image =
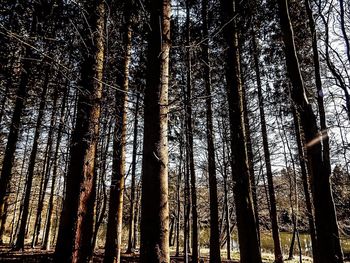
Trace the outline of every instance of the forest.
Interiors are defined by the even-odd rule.
[[[288,262],[341,263],[350,261],[350,1],[344,0],[36,0],[2,0],[0,4],[0,262],[110,263],[129,262],[155,263]]]

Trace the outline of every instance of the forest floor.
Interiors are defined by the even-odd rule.
[[[2,263],[12,262],[35,263],[48,263],[53,262],[53,251],[45,251],[38,249],[33,249],[27,248],[23,251],[12,251],[9,247],[5,246],[0,246],[0,262]],[[121,258],[123,263],[135,263],[139,262],[139,258],[137,254],[133,255],[127,254],[123,254]],[[103,261],[103,250],[95,252],[93,262],[95,263],[99,263]],[[263,253],[263,262],[268,263],[273,262],[273,255],[268,253]],[[238,260],[239,254],[237,253],[233,253],[233,260],[222,260],[222,263],[237,263],[240,261]],[[184,262],[183,257],[179,257],[171,256],[171,263],[177,263]],[[203,257],[201,257],[201,262],[205,263],[210,262],[204,249]],[[286,263],[294,263],[299,262],[298,256],[291,260],[285,260]],[[312,262],[311,258],[304,256],[302,262]],[[225,258],[225,254],[221,257]],[[350,262],[349,260],[344,262]]]

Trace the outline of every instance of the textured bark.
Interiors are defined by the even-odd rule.
[[[258,263],[261,262],[261,255],[256,227],[256,223],[251,191],[249,169],[247,165],[247,160],[245,144],[244,124],[243,115],[243,100],[240,67],[240,59],[238,43],[238,31],[234,17],[235,11],[235,7],[239,1],[221,0],[222,24],[225,25],[223,31],[227,43],[226,56],[226,71],[227,93],[229,108],[229,115],[231,136],[232,164],[232,172],[234,184],[234,190],[236,207],[237,223],[240,252],[240,261],[243,263],[254,262]]]
[[[94,179],[95,154],[98,137],[99,128],[100,106],[102,91],[102,82],[104,55],[104,38],[103,34],[105,25],[105,8],[103,0],[97,0],[95,1],[86,1],[82,3],[86,12],[88,13],[87,19],[91,28],[84,28],[81,32],[82,40],[85,44],[82,43],[83,60],[81,68],[81,89],[78,96],[77,116],[74,130],[72,135],[70,157],[66,185],[66,193],[61,216],[58,238],[55,251],[55,262],[88,262],[92,255],[92,240],[93,217],[95,190]],[[93,36],[89,32],[94,32]]]
[[[155,262],[159,262],[166,263],[170,262],[169,251],[169,215],[168,192],[168,93],[169,67],[170,33],[170,21],[171,9],[170,0],[159,0],[157,1],[151,1],[148,6],[150,13],[150,29],[148,41],[147,77],[144,102],[145,103],[144,114],[144,134],[143,159],[141,221],[141,249],[140,258],[142,263]]]
[[[295,47],[293,30],[290,21],[287,0],[278,0],[279,7],[281,28],[283,33],[283,39],[285,46],[285,50],[287,69],[292,85],[292,98],[297,107],[300,118],[302,128],[304,132],[307,149],[307,159],[311,174],[313,199],[315,211],[315,221],[317,240],[318,262],[322,263],[343,262],[343,257],[340,242],[335,207],[330,184],[331,166],[330,168],[329,158],[323,159],[323,154],[321,142],[313,143],[313,140],[320,138],[319,131],[317,125],[316,118],[311,105],[306,97],[306,93],[300,69]]]
[[[117,91],[116,94],[116,117],[113,142],[113,165],[109,203],[109,209],[106,239],[104,263],[120,262],[121,243],[122,231],[123,199],[125,179],[125,166],[126,144],[127,106],[127,95],[129,84],[129,68],[131,57],[131,16],[130,12],[131,6],[125,6],[125,22],[123,36],[124,40],[123,43],[125,52],[121,70],[122,74],[118,77],[117,84],[118,86],[122,87],[123,92]]]
[[[215,159],[215,152],[214,143],[212,114],[211,85],[211,78],[210,73],[211,73],[209,57],[209,49],[207,9],[208,9],[208,0],[202,0],[202,30],[203,36],[206,40],[204,42],[202,46],[203,66],[203,75],[205,84],[206,96],[206,115],[207,143],[208,165],[209,182],[210,214],[210,262],[213,263],[221,262],[220,247],[220,243],[218,211],[217,188],[216,168]]]

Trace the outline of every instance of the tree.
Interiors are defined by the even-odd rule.
[[[131,181],[131,185],[130,210],[129,227],[128,244],[127,253],[132,253],[135,248],[136,245],[134,241],[135,233],[134,229],[135,227],[135,214],[136,198],[135,194],[136,190],[136,163],[137,151],[138,141],[137,143],[138,135],[138,119],[140,99],[140,92],[138,92],[137,95],[135,109],[134,126],[133,139],[132,162]]]
[[[207,119],[206,125],[207,131],[207,140],[208,162],[209,185],[210,189],[210,262],[214,263],[217,262],[221,262],[220,247],[220,243],[218,211],[217,188],[216,170],[215,157],[214,138],[212,109],[211,88],[210,63],[209,58],[208,20],[207,17],[208,1],[206,0],[202,0],[202,21],[203,19],[202,32],[203,36],[206,40],[202,46],[203,58],[203,74],[205,83],[206,97]]]
[[[226,58],[226,83],[227,97],[229,105],[229,113],[231,140],[232,162],[232,173],[234,184],[234,189],[236,208],[237,223],[240,253],[240,258],[241,262],[261,262],[261,256],[260,249],[256,227],[256,223],[253,205],[250,183],[249,169],[247,165],[247,159],[245,145],[244,123],[243,116],[243,105],[242,86],[240,68],[240,56],[238,42],[238,29],[236,25],[236,13],[238,1],[221,0],[221,8],[222,24],[225,25],[223,31],[227,47],[225,56]]]
[[[292,88],[291,93],[293,101],[296,105],[302,128],[304,132],[307,149],[307,157],[309,168],[311,175],[313,199],[315,211],[315,221],[317,240],[317,247],[318,255],[317,262],[343,262],[343,257],[340,242],[336,214],[330,183],[330,178],[331,172],[329,158],[324,159],[321,141],[314,142],[320,136],[316,121],[316,117],[314,113],[311,105],[307,98],[302,76],[301,74],[294,41],[294,35],[289,16],[288,4],[286,0],[278,0],[281,29],[283,33],[283,40],[285,47],[285,55],[288,74],[292,84]]]
[[[274,244],[275,263],[283,262],[283,258],[280,239],[279,234],[279,230],[277,216],[277,210],[275,193],[273,179],[271,163],[271,158],[268,140],[267,130],[265,116],[264,104],[264,100],[262,92],[262,88],[260,68],[259,63],[259,50],[256,39],[254,25],[252,27],[252,38],[253,56],[255,73],[256,75],[257,89],[259,105],[260,121],[262,137],[265,162],[267,182],[268,182],[268,187],[270,206],[270,216],[272,227],[272,233]]]
[[[104,56],[104,36],[103,36],[105,24],[105,3],[101,0],[83,2],[84,11],[88,13],[88,23],[91,27],[86,27],[81,31],[83,59],[81,67],[81,87],[78,97],[77,116],[75,126],[71,140],[71,149],[69,165],[66,184],[66,192],[61,215],[58,238],[55,250],[55,262],[78,262],[87,261],[92,255],[91,241],[92,237],[94,197],[94,178],[95,154],[98,136],[100,112],[100,103],[102,91],[102,83]]]
[[[187,162],[190,181],[191,197],[192,226],[192,262],[197,263],[199,255],[198,248],[198,221],[197,200],[196,177],[194,158],[193,133],[192,101],[192,59],[190,31],[191,21],[190,15],[191,5],[192,1],[186,1],[186,42],[187,46],[186,55],[186,90],[184,95],[185,97],[185,121],[186,129],[185,127],[186,135],[186,150],[187,156],[186,160]]]
[[[148,9],[150,13],[150,30],[148,38],[147,69],[147,77],[144,102],[144,131],[142,188],[141,213],[141,262],[170,262],[169,251],[169,217],[168,194],[168,139],[167,135],[168,131],[168,91],[169,69],[170,31],[170,19],[171,9],[170,0],[157,0],[148,3]]]
[[[117,81],[117,86],[122,87],[122,91],[116,90],[116,116],[113,140],[113,166],[111,187],[110,191],[109,208],[108,220],[106,238],[104,263],[120,262],[121,241],[122,231],[123,199],[125,179],[126,130],[127,120],[127,95],[129,83],[129,66],[131,58],[131,39],[132,35],[131,28],[131,10],[132,6],[128,0],[124,4],[124,8],[125,24],[123,30],[124,57],[121,70],[122,74],[119,75]]]

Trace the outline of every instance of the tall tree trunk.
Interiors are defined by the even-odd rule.
[[[92,248],[95,249],[97,240],[98,234],[99,229],[103,222],[107,208],[107,204],[108,198],[105,181],[106,181],[107,158],[108,158],[109,149],[111,134],[110,136],[111,132],[112,125],[109,124],[109,127],[107,131],[107,139],[105,143],[106,144],[102,143],[101,150],[101,159],[99,179],[98,186],[98,192],[96,200],[96,220],[93,233]],[[106,127],[102,130],[106,132]],[[107,126],[107,120],[104,125]],[[100,204],[101,202],[100,198],[102,198],[102,204]],[[105,140],[104,137],[103,140]],[[101,193],[102,190],[102,195]]]
[[[277,209],[275,193],[273,181],[273,177],[272,172],[269,146],[268,144],[268,140],[266,124],[264,106],[264,100],[262,92],[261,76],[260,72],[259,61],[259,50],[256,41],[255,32],[253,27],[252,30],[252,42],[253,52],[254,66],[256,75],[259,106],[260,120],[261,130],[263,143],[263,147],[265,160],[266,174],[268,185],[268,189],[270,204],[270,216],[272,228],[272,233],[274,245],[274,250],[275,262],[278,263],[283,262],[283,256],[281,246],[277,216]]]
[[[229,187],[228,176],[228,165],[230,162],[230,155],[229,151],[230,149],[228,137],[228,133],[227,128],[224,127],[225,118],[223,116],[222,118],[221,124],[222,125],[218,124],[219,128],[221,126],[220,131],[221,129],[222,145],[223,145],[222,150],[223,168],[222,166],[223,171],[224,189],[224,206],[225,216],[224,214],[226,226],[225,224],[226,236],[226,241],[227,259],[231,261],[231,232],[230,211],[229,199],[228,197],[230,186]]]
[[[131,186],[130,207],[129,230],[128,237],[128,244],[127,253],[132,253],[135,249],[134,238],[135,232],[134,234],[135,216],[135,205],[136,199],[135,201],[136,181],[136,167],[137,157],[138,135],[138,122],[139,108],[140,92],[137,93],[137,94],[135,110],[134,125],[133,138],[132,161],[131,182]]]
[[[231,260],[231,235],[230,218],[229,214],[230,212],[228,200],[228,184],[227,180],[228,178],[227,173],[224,177],[224,201],[225,213],[225,217],[226,227],[225,225],[226,233],[226,242],[227,248],[226,246],[227,254],[227,259],[230,260]],[[224,173],[226,173],[225,171]]]
[[[177,211],[176,220],[176,249],[175,256],[179,256],[180,252],[180,229],[181,209],[181,202],[180,198],[181,194],[180,192],[181,190],[181,186],[183,170],[183,138],[181,133],[179,136],[179,158],[178,162],[179,164],[178,168],[179,168],[177,177],[176,188]]]
[[[34,136],[32,150],[29,159],[29,163],[27,173],[27,177],[25,195],[23,206],[22,216],[19,231],[15,245],[15,250],[24,250],[24,242],[29,210],[30,206],[29,206],[32,189],[32,184],[33,184],[35,164],[37,154],[40,132],[41,134],[41,127],[44,114],[44,111],[46,103],[46,95],[49,83],[49,73],[50,69],[49,66],[46,66],[44,83],[40,99],[40,105],[39,107]]]
[[[41,184],[40,188],[38,204],[35,221],[34,228],[34,232],[32,242],[32,247],[33,249],[38,242],[41,226],[42,211],[44,206],[45,195],[49,179],[50,172],[51,168],[51,161],[52,147],[54,128],[56,120],[58,94],[59,96],[57,87],[54,92],[53,99],[53,106],[52,104],[53,109],[51,114],[50,123],[46,146],[44,162],[45,162],[42,172]]]
[[[298,108],[298,112],[302,127],[305,135],[305,139],[307,147],[307,158],[311,173],[313,198],[315,211],[315,221],[317,238],[318,262],[343,262],[343,257],[340,243],[338,227],[335,208],[330,183],[331,168],[329,158],[323,159],[324,152],[322,150],[322,146],[320,142],[314,140],[323,140],[319,133],[317,125],[316,118],[311,105],[307,99],[304,85],[295,48],[293,31],[290,20],[287,1],[285,0],[278,0],[279,7],[281,27],[283,34],[283,40],[285,45],[285,49],[287,69],[293,88],[291,94],[294,102]]]
[[[240,260],[242,263],[251,262],[261,263],[261,256],[260,249],[256,227],[256,221],[254,211],[250,181],[249,169],[247,165],[247,159],[245,145],[244,123],[243,116],[243,103],[242,88],[240,68],[240,59],[238,43],[238,31],[234,17],[236,7],[239,1],[221,0],[222,22],[225,26],[223,30],[227,44],[226,57],[226,71],[227,93],[229,108],[229,113],[231,136],[232,162],[232,172],[234,184],[238,233],[240,252]]]
[[[64,125],[64,120],[66,104],[67,99],[68,87],[65,87],[64,93],[61,104],[62,103],[60,111],[60,116],[58,128],[56,141],[55,150],[53,158],[53,167],[51,183],[50,193],[48,205],[47,216],[47,221],[45,231],[43,236],[42,249],[45,250],[49,250],[50,248],[50,241],[51,225],[53,210],[53,206],[55,187],[56,182],[57,178],[58,162],[58,157],[60,145],[61,142]]]
[[[121,74],[118,78],[117,82],[118,86],[122,87],[123,91],[116,91],[116,118],[114,130],[113,147],[113,165],[110,194],[109,203],[109,209],[105,249],[104,263],[120,262],[121,243],[122,231],[123,199],[125,179],[125,165],[126,143],[127,107],[127,95],[129,83],[129,68],[131,57],[131,12],[132,5],[127,5],[125,8],[125,26],[123,34],[123,43],[125,51],[124,56],[124,60],[122,64]]]
[[[206,107],[207,115],[206,119],[207,139],[208,164],[210,203],[210,262],[212,263],[221,262],[220,247],[220,243],[218,211],[217,188],[216,168],[215,161],[215,152],[214,143],[212,114],[211,85],[211,78],[210,73],[211,73],[209,57],[208,21],[207,15],[208,4],[208,0],[202,0],[202,30],[203,36],[206,40],[204,42],[202,46],[203,66],[203,75],[205,84],[206,96]]]
[[[199,254],[198,249],[198,223],[197,200],[196,177],[195,172],[193,146],[193,132],[192,109],[192,71],[191,53],[190,32],[190,5],[189,1],[186,1],[186,43],[187,47],[186,56],[187,71],[186,75],[186,97],[185,108],[187,133],[186,136],[188,156],[190,174],[191,194],[191,201],[192,223],[192,262],[197,263]]]
[[[317,249],[316,234],[313,209],[312,200],[310,194],[310,190],[308,173],[304,148],[305,148],[304,140],[302,138],[301,132],[300,122],[297,115],[296,110],[294,105],[292,105],[293,120],[296,134],[296,138],[298,149],[299,162],[301,171],[302,183],[304,192],[306,208],[307,208],[307,216],[309,225],[309,229],[312,245],[312,252],[313,258],[315,263],[318,263],[318,256]]]
[[[190,185],[190,175],[188,151],[187,138],[187,130],[186,119],[185,122],[185,126],[184,124],[185,134],[185,156],[184,161],[185,159],[184,175],[185,173],[184,180],[184,196],[185,194],[184,201],[184,262],[187,263],[189,262],[190,244],[190,214],[191,206]]]
[[[323,98],[324,94],[322,86],[319,57],[318,51],[317,38],[317,34],[316,30],[315,23],[311,7],[310,8],[309,0],[304,0],[307,14],[308,18],[308,23],[312,39],[312,46],[315,77],[315,81],[317,92],[317,100],[319,113],[321,132],[323,136],[322,144],[323,152],[323,158],[326,162],[330,162],[329,157],[329,140],[326,121],[325,111]]]
[[[148,44],[147,79],[145,92],[144,125],[143,163],[142,186],[141,247],[141,253],[140,258],[142,263],[155,262],[170,263],[169,250],[169,215],[168,192],[168,139],[167,135],[168,131],[168,91],[169,69],[170,33],[170,25],[171,5],[170,0],[162,0],[149,2],[150,20],[150,28]]]
[[[61,216],[58,238],[56,246],[54,258],[56,262],[88,262],[92,255],[92,239],[93,217],[95,191],[94,178],[95,154],[98,137],[100,112],[100,105],[102,90],[104,51],[105,5],[104,0],[98,0],[94,1],[86,1],[82,3],[85,11],[88,13],[87,21],[90,26],[85,28],[81,31],[82,40],[84,43],[81,51],[84,59],[81,68],[81,88],[78,98],[77,115],[75,127],[71,139],[71,148],[69,165],[66,184],[66,193]],[[89,32],[94,32],[93,36]]]

